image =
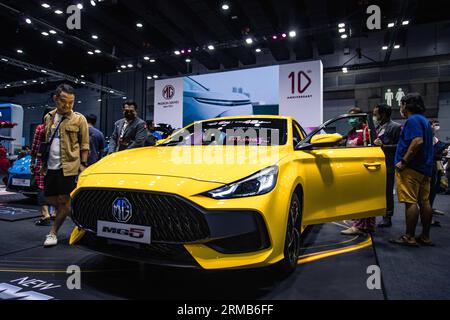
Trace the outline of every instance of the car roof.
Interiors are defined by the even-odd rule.
[[[250,115],[246,116],[231,116],[219,118],[208,119],[195,122],[198,123],[213,121],[217,121],[239,119],[274,119],[287,120],[291,120],[294,118],[287,116],[286,116],[266,115]]]

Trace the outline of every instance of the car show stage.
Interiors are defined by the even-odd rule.
[[[57,247],[44,249],[42,243],[50,227],[36,227],[33,219],[10,221],[0,220],[0,299],[68,299],[72,300],[121,299],[212,300],[227,299],[299,300],[336,299],[353,300],[360,299],[375,300],[418,297],[417,292],[422,287],[428,291],[419,297],[441,297],[448,291],[449,278],[444,267],[450,264],[450,255],[445,248],[450,242],[449,236],[445,233],[445,226],[450,225],[450,220],[447,216],[439,218],[444,227],[436,231],[436,241],[440,244],[435,248],[398,248],[388,244],[386,239],[393,233],[401,231],[403,214],[398,213],[395,222],[398,226],[391,230],[378,230],[373,239],[369,236],[343,237],[339,232],[351,222],[325,224],[308,228],[303,237],[303,247],[296,272],[289,277],[279,278],[271,268],[248,270],[213,271],[154,266],[107,257],[69,246],[67,242],[74,224],[69,219],[62,228]],[[0,195],[0,203],[3,207],[39,210],[32,201],[17,194]],[[68,290],[67,283],[70,276],[67,272],[68,266],[80,266],[81,274],[81,290]],[[382,288],[370,290],[367,285],[370,275],[367,269],[372,266],[381,266]],[[441,207],[447,199],[441,196],[438,200]],[[437,292],[446,288],[445,292]]]

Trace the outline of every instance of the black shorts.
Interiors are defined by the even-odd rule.
[[[44,193],[46,197],[49,197],[63,195],[69,195],[76,188],[76,184],[77,176],[64,176],[62,168],[61,170],[48,170],[48,171],[44,179]]]

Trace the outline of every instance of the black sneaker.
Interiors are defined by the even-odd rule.
[[[42,218],[38,220],[35,223],[36,226],[50,226],[51,224],[50,219],[48,218]]]
[[[382,222],[379,224],[378,225],[379,228],[388,228],[392,227],[392,223],[391,218],[384,217]]]

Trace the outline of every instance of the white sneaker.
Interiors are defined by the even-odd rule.
[[[48,234],[44,243],[44,247],[47,247],[56,246],[58,242],[57,236],[53,234]]]
[[[341,234],[344,235],[358,235],[363,234],[363,232],[357,228],[356,227],[352,227],[346,230],[341,231]]]

